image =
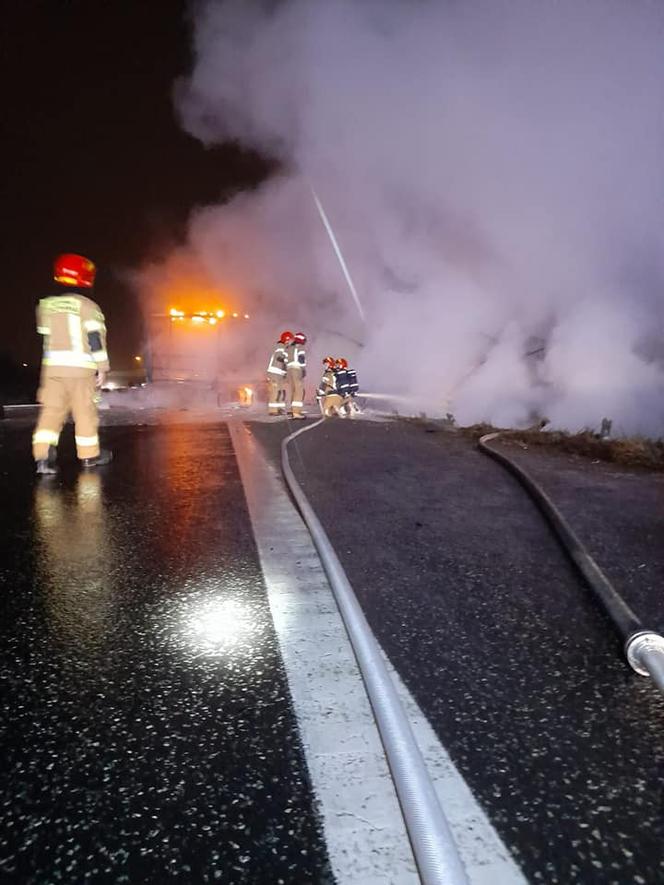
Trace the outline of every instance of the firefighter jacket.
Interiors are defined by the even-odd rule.
[[[105,319],[98,305],[88,297],[75,290],[71,290],[66,293],[41,299],[37,308],[37,330],[43,337],[42,367],[61,377],[84,377],[99,371],[106,372],[110,369],[106,346],[106,334]]]
[[[340,395],[344,397],[348,396],[350,392],[350,384],[348,376],[349,374],[347,369],[337,368],[335,371],[337,389]]]
[[[327,369],[323,375],[316,393],[319,398],[323,398],[331,394],[338,394],[335,373],[332,369]]]
[[[267,371],[268,376],[277,377],[286,377],[287,347],[280,342],[277,342],[274,348],[269,361]]]
[[[304,376],[306,367],[306,353],[303,345],[297,343],[293,343],[288,346],[287,363],[287,369],[301,368]]]

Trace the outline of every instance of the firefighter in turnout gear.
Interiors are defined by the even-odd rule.
[[[327,417],[330,417],[341,414],[339,411],[343,404],[343,398],[339,393],[337,386],[337,380],[335,368],[335,359],[329,355],[323,361],[324,372],[321,381],[317,390],[317,398],[322,414]]]
[[[306,354],[304,346],[306,342],[306,335],[302,332],[297,332],[288,348],[287,361],[287,378],[291,402],[291,408],[292,418],[301,419],[305,418],[303,411],[305,390],[304,385],[304,379],[306,375]]]
[[[288,349],[294,338],[293,332],[284,331],[275,345],[268,364],[267,373],[268,397],[268,414],[273,416],[280,415],[285,415],[286,399],[286,388]]]
[[[61,430],[70,412],[74,418],[77,455],[83,467],[94,467],[109,463],[112,457],[111,453],[100,449],[98,433],[98,418],[95,389],[103,384],[110,365],[106,350],[106,331],[104,317],[98,305],[83,292],[92,290],[96,269],[92,262],[80,255],[64,254],[55,259],[54,278],[59,285],[59,291],[40,300],[37,310],[37,331],[43,336],[43,352],[40,387],[38,397],[41,407],[37,425],[33,434],[33,454],[38,474],[55,474],[55,456]]]
[[[343,398],[344,403],[343,410],[340,410],[340,415],[351,417],[355,414],[359,414],[360,410],[355,401],[355,397],[359,389],[359,385],[356,371],[349,367],[348,362],[345,358],[338,358],[335,364],[335,371],[336,375],[338,392]]]

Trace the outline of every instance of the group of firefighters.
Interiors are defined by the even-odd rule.
[[[342,418],[351,417],[360,411],[355,399],[359,389],[356,371],[350,368],[347,359],[328,356],[323,359],[323,375],[317,391],[317,398],[322,414],[327,417],[337,416]]]
[[[83,469],[107,465],[112,460],[112,452],[100,448],[97,411],[98,391],[103,385],[110,367],[106,347],[106,327],[102,310],[89,296],[95,281],[96,269],[93,262],[81,255],[66,253],[56,258],[53,276],[58,289],[39,301],[37,309],[37,330],[43,339],[43,352],[38,400],[41,406],[32,441],[33,454],[38,474],[56,474],[56,455],[61,430],[69,415],[73,416],[77,454]],[[268,366],[268,414],[276,416],[286,415],[288,409],[294,419],[303,419],[306,366],[306,334],[284,331],[274,348]],[[322,415],[348,417],[359,411],[354,400],[358,390],[357,377],[345,359],[328,356],[323,361],[324,371],[316,396]]]
[[[268,401],[268,416],[284,416],[289,413],[294,419],[304,419],[304,379],[306,375],[306,335],[302,332],[283,331],[272,350],[267,369]],[[351,417],[359,411],[355,399],[359,388],[356,371],[350,369],[346,359],[327,356],[323,361],[323,375],[316,392],[316,397],[321,413],[325,416]]]
[[[273,349],[267,369],[268,403],[268,414],[273,416],[286,415],[287,401],[290,400],[290,412],[293,418],[302,419],[306,417],[303,411],[304,403],[304,379],[306,375],[306,355],[305,346],[307,339],[303,332],[283,331]]]

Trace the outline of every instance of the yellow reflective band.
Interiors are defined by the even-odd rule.
[[[76,435],[75,438],[76,445],[80,447],[91,447],[99,445],[99,439],[98,435],[87,437],[80,436]]]
[[[52,296],[41,300],[40,305],[44,311],[54,313],[63,313],[80,314],[81,308],[81,303],[79,299],[74,297],[60,296]]]
[[[48,366],[73,367],[95,369],[95,362],[90,354],[84,352],[64,351],[45,351],[42,364]]]
[[[67,317],[68,326],[70,337],[70,342],[72,349],[78,353],[84,352],[81,321],[79,316],[75,316],[71,314]]]
[[[108,358],[107,352],[104,349],[99,351],[93,351],[91,355],[93,359],[96,363],[107,362]]]
[[[33,433],[32,440],[33,444],[40,444],[57,445],[59,438],[59,433],[48,430],[38,430]]]
[[[51,333],[50,328],[45,326],[38,326],[37,329],[38,334],[45,335],[47,335]]]
[[[291,406],[295,408],[299,408],[303,407],[303,402],[299,401],[292,401],[291,404]]]
[[[93,319],[87,320],[83,323],[84,330],[88,332],[97,331],[104,331],[105,329],[104,323]]]

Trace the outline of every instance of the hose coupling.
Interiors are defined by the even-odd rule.
[[[640,675],[645,676],[653,676],[650,665],[654,658],[664,668],[664,636],[651,630],[641,630],[628,637],[624,649],[628,662],[634,671]]]

